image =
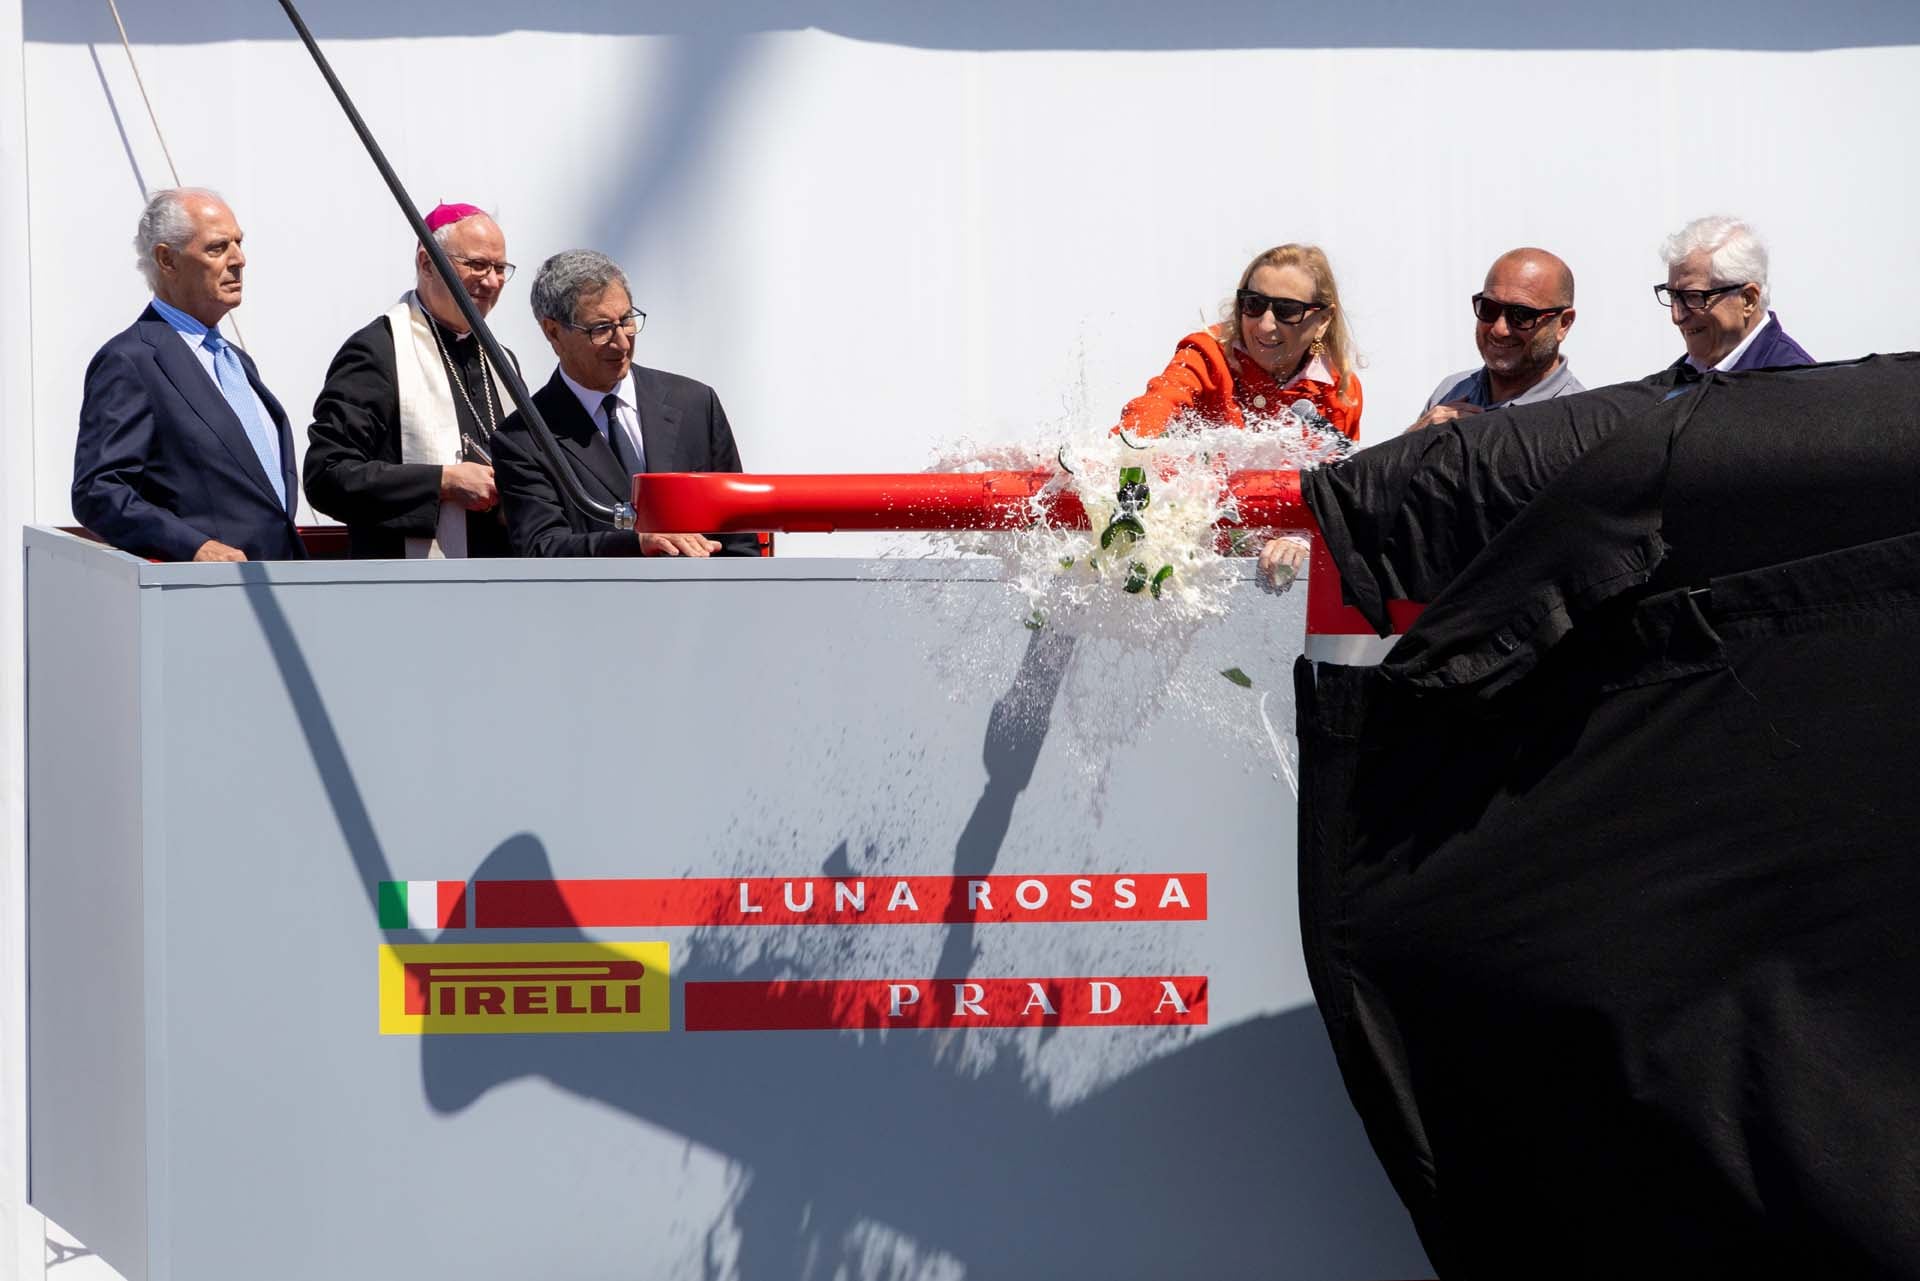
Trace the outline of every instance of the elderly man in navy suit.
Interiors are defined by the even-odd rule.
[[[183,188],[158,191],[147,201],[135,240],[138,263],[155,297],[135,323],[105,343],[88,367],[75,454],[72,505],[78,520],[104,540],[133,554],[169,561],[228,561],[305,558],[293,517],[299,495],[288,416],[260,379],[252,360],[224,339],[218,324],[242,299],[243,234],[227,204],[211,190]]]
[[[1658,300],[1666,306],[1687,350],[1672,366],[1685,378],[1717,371],[1732,372],[1816,363],[1806,350],[1785,332],[1775,312],[1769,310],[1768,253],[1765,244],[1751,226],[1733,217],[1713,216],[1693,220],[1666,240],[1662,254],[1668,266],[1668,280],[1653,289]]]

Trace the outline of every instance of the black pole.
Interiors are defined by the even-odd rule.
[[[616,529],[633,529],[635,509],[626,501],[613,508],[587,494],[561,456],[557,444],[518,373],[461,284],[448,258],[426,225],[291,0],[279,1],[397,202],[486,355],[505,384],[510,398],[527,423],[531,435],[554,475],[560,494],[581,512],[613,524]]]

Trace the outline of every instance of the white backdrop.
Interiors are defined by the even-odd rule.
[[[887,44],[810,30],[701,36],[555,32],[328,40],[337,68],[419,204],[465,198],[496,209],[521,270],[494,316],[536,386],[553,366],[526,304],[532,269],[548,252],[589,244],[622,260],[650,317],[639,359],[712,382],[729,411],[750,470],[911,470],[956,435],[998,438],[1034,432],[1071,410],[1104,422],[1164,364],[1176,339],[1216,312],[1250,254],[1286,239],[1317,241],[1330,251],[1368,367],[1365,441],[1399,431],[1443,373],[1476,363],[1466,302],[1492,257],[1515,244],[1542,243],[1570,261],[1582,285],[1570,359],[1588,385],[1643,375],[1675,357],[1680,345],[1651,295],[1661,237],[1691,215],[1728,209],[1752,218],[1774,242],[1776,303],[1789,330],[1820,358],[1916,346],[1913,210],[1920,172],[1904,160],[1903,122],[1920,119],[1920,83],[1911,46],[1810,52],[1361,50],[988,51]],[[303,426],[331,353],[410,281],[410,233],[302,50],[291,38],[139,46],[140,65],[183,178],[225,190],[248,232],[249,288],[239,321],[267,380]],[[28,44],[37,519],[68,520],[68,466],[85,360],[145,299],[127,246],[142,187],[166,181],[164,163],[103,9],[93,42]],[[137,36],[168,27],[170,4],[131,0],[122,9]]]
[[[853,0],[666,8],[646,2],[310,0],[308,17],[416,200],[467,199],[495,209],[520,268],[494,318],[537,386],[553,365],[526,307],[531,272],[546,253],[585,244],[622,260],[650,317],[639,359],[712,382],[728,409],[750,471],[913,470],[953,438],[1002,439],[1108,420],[1229,292],[1247,257],[1281,240],[1318,241],[1331,255],[1367,365],[1364,443],[1398,433],[1442,374],[1476,363],[1466,302],[1496,253],[1529,242],[1560,252],[1579,277],[1578,321],[1565,351],[1588,386],[1644,375],[1680,348],[1652,294],[1660,238],[1694,214],[1734,211],[1756,222],[1773,243],[1775,303],[1789,331],[1820,359],[1920,347],[1917,173],[1906,136],[1920,113],[1920,8],[1906,0],[1834,0],[1813,14],[1789,0],[1537,5],[1516,26],[1511,5],[1354,0],[1342,5],[987,0],[949,8]],[[10,287],[0,292],[0,397],[8,422],[0,493],[5,855],[4,1108],[0,1262],[39,1254],[14,1226],[21,1195],[19,525],[63,522],[84,363],[145,301],[128,245],[144,188],[171,183],[104,2],[31,0],[0,6],[0,237]],[[301,430],[332,352],[409,283],[408,229],[271,0],[120,0],[147,86],[184,181],[223,189],[249,234],[244,339]],[[867,544],[818,535],[784,540],[783,552],[835,555]]]

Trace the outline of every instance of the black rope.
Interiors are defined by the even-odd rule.
[[[547,424],[533,404],[525,384],[458,279],[450,260],[427,226],[302,19],[291,0],[279,1],[366,149],[464,317],[502,381],[555,478],[560,494],[580,512],[626,530],[633,527],[632,505],[624,502],[616,509],[587,494],[563,459]]]

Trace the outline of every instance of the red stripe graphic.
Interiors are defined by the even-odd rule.
[[[467,886],[464,881],[444,880],[437,882],[436,907],[437,920],[440,928],[465,928],[467,924]]]
[[[688,1032],[711,1031],[972,1027],[1205,1025],[1207,1021],[1207,978],[1190,976],[1147,977],[936,980],[927,979],[742,982],[688,982],[684,990],[684,1026]]]
[[[584,927],[838,924],[855,925],[1032,922],[1200,921],[1207,918],[1207,877],[1203,873],[950,877],[858,877],[517,880],[477,881],[473,885],[475,927],[486,929]]]

